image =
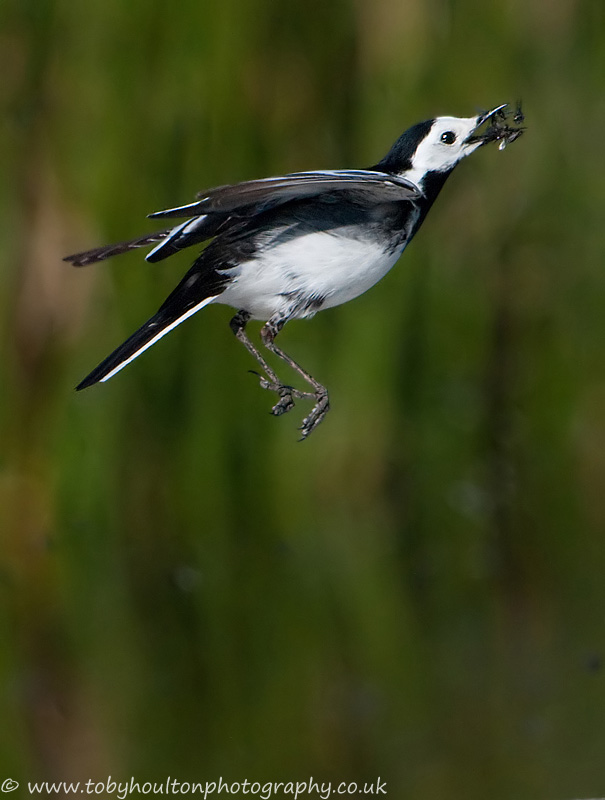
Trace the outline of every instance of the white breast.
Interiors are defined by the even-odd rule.
[[[269,246],[254,258],[226,272],[235,279],[215,301],[247,310],[253,318],[265,320],[279,311],[286,311],[294,298],[323,298],[321,308],[329,308],[346,302],[362,294],[376,283],[392,268],[404,249],[405,241],[395,252],[385,253],[378,241],[371,238],[348,238],[342,228],[335,232],[313,232]],[[309,316],[315,313],[313,309],[302,310],[293,316]]]

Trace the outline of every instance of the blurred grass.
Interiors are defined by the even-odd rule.
[[[463,0],[306,3],[184,1],[170,10],[158,2],[10,0],[0,7],[0,152],[1,304],[4,334],[0,347],[0,589],[1,773],[23,780],[96,778],[271,779],[387,780],[392,796],[525,798],[597,796],[605,787],[603,670],[605,417],[603,224],[604,6],[596,0],[534,0],[480,5]],[[461,114],[520,97],[525,104],[529,133],[504,153],[486,149],[458,169],[402,263],[366,297],[285,330],[284,345],[330,387],[334,409],[309,443],[296,443],[297,413],[276,421],[247,369],[253,366],[228,329],[229,310],[214,307],[179,329],[112,382],[76,396],[76,382],[156,308],[187,267],[189,256],[154,268],[135,255],[91,270],[72,270],[60,260],[65,253],[148,230],[145,213],[186,200],[206,186],[300,169],[375,163],[408,124],[441,113]]]

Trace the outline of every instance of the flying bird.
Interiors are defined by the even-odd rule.
[[[293,408],[295,399],[311,399],[314,405],[300,427],[302,440],[309,436],[330,409],[327,389],[276,344],[276,338],[288,320],[305,318],[358,297],[387,274],[417,232],[449,175],[460,161],[488,142],[498,141],[501,149],[521,135],[523,116],[519,108],[513,113],[505,104],[468,118],[443,116],[418,123],[404,132],[381,161],[368,169],[309,171],[221,186],[198,194],[195,202],[148,215],[154,219],[169,220],[168,228],[130,240],[65,257],[75,266],[88,265],[139,247],[154,245],[145,259],[155,264],[187,247],[212,239],[156,313],[76,386],[80,390],[111,378],[179,324],[209,304],[225,304],[237,310],[230,322],[231,330],[260,364],[260,385],[279,396],[271,412],[278,417]],[[259,335],[263,347],[287,363],[309,386],[305,392],[281,381],[260,350],[245,333],[249,319],[264,321]]]

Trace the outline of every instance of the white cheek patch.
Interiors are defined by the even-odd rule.
[[[469,118],[439,117],[434,122],[428,134],[418,147],[412,159],[412,169],[405,172],[405,176],[416,183],[420,183],[424,175],[429,171],[441,172],[450,170],[463,158],[470,154],[477,147],[463,143],[476,127],[476,117]],[[449,145],[441,140],[441,136],[448,131],[456,133],[456,141]]]

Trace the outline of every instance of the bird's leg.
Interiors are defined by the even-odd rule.
[[[327,389],[314,378],[295,361],[282,350],[275,345],[274,339],[288,320],[288,315],[276,314],[268,320],[261,330],[260,334],[263,344],[273,353],[283,360],[313,387],[313,393],[304,393],[308,397],[314,397],[315,405],[309,415],[304,419],[300,428],[301,432],[301,439],[307,438],[310,434],[324,418],[329,409],[329,398]]]
[[[293,397],[299,398],[311,396],[307,393],[301,392],[291,387],[283,384],[251,341],[245,332],[245,326],[250,319],[250,315],[246,310],[241,310],[230,320],[230,326],[236,337],[256,359],[267,377],[258,374],[261,387],[277,393],[281,399],[273,407],[271,412],[278,417],[290,410],[294,405]]]

